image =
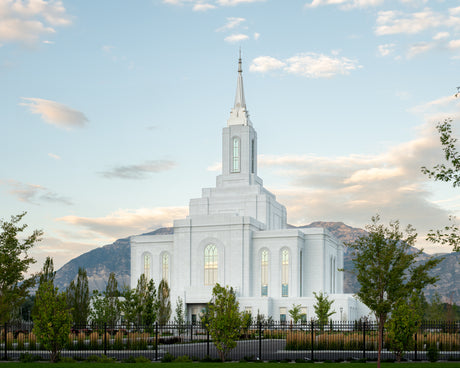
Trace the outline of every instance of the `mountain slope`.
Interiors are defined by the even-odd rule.
[[[56,274],[56,284],[61,290],[66,288],[77,275],[79,266],[87,269],[90,290],[96,289],[104,291],[110,272],[115,272],[120,289],[124,285],[130,285],[130,236],[116,241],[111,244],[92,250],[73,259],[58,270]],[[424,292],[429,299],[436,291],[446,303],[451,300],[456,304],[460,304],[460,252],[435,256],[445,258],[431,273],[441,278],[436,285],[428,287]],[[366,234],[365,230],[351,227],[341,222],[314,222],[308,225],[297,227],[302,228],[322,227],[327,229],[344,243],[353,241],[359,237]],[[350,250],[345,246],[344,261],[344,293],[354,293],[359,289],[359,285],[354,275],[350,272],[353,268]],[[164,235],[173,233],[173,228],[162,228],[142,235]],[[429,255],[423,254],[419,261],[427,259]]]

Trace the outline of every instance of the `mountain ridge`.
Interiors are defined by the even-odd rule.
[[[56,272],[55,283],[61,290],[67,288],[70,283],[77,275],[79,267],[84,267],[87,271],[90,290],[104,290],[110,273],[115,272],[120,289],[124,285],[130,286],[130,240],[132,236],[128,236],[117,240],[111,244],[108,244],[85,253],[69,261]],[[453,302],[460,305],[460,252],[432,255],[436,258],[442,257],[444,258],[431,273],[441,278],[435,286],[431,285],[425,289],[425,294],[429,300],[437,292],[444,302]],[[320,227],[326,229],[344,243],[351,242],[366,234],[365,230],[349,226],[342,222],[315,221],[308,225],[298,226],[288,225],[289,228],[311,228]],[[353,267],[351,255],[351,251],[345,246],[344,257],[344,293],[356,293],[359,289],[359,285],[352,271]],[[164,227],[140,235],[162,235],[173,234],[174,229],[170,227]],[[427,260],[431,256],[423,252],[419,261]]]

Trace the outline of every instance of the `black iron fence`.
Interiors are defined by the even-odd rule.
[[[236,348],[229,353],[227,359],[236,361],[245,360],[283,361],[302,360],[373,360],[377,359],[378,341],[378,326],[375,322],[349,321],[331,322],[324,326],[312,321],[295,324],[287,322],[255,323],[241,329]],[[203,360],[218,359],[219,355],[207,329],[201,324],[169,324],[163,325],[155,324],[149,326],[101,325],[74,326],[60,356],[84,359],[90,356],[103,354],[120,360],[138,356],[143,356],[152,360],[162,360],[186,356],[193,360]],[[460,360],[460,321],[444,322],[424,321],[418,327],[404,355],[405,360],[427,360],[435,354],[441,360]],[[3,359],[18,359],[24,353],[32,354],[43,359],[49,359],[49,354],[33,331],[33,323],[7,323],[0,327],[0,343]],[[395,359],[386,331],[384,333],[382,359],[387,360]]]

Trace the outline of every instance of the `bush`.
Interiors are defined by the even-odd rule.
[[[86,360],[87,362],[100,363],[112,363],[116,360],[114,358],[110,358],[103,354],[100,356],[96,355],[92,355],[87,358]]]
[[[37,361],[41,359],[39,356],[28,353],[21,353],[19,357],[19,361],[23,363],[29,363]]]
[[[181,356],[180,356],[174,359],[174,363],[191,363],[192,361],[189,356],[185,355]]]
[[[436,362],[439,358],[439,352],[436,344],[433,344],[428,347],[426,355],[428,360],[431,362]]]
[[[61,357],[59,361],[61,363],[75,363],[76,361],[76,360],[70,357]]]
[[[171,354],[168,351],[163,357],[161,360],[161,362],[165,363],[169,363],[174,361],[175,357]]]

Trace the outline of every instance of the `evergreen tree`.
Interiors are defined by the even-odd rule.
[[[114,326],[120,319],[121,304],[118,297],[119,297],[118,284],[114,272],[110,273],[106,289],[102,294],[95,290],[93,292],[92,299],[92,308],[90,312],[90,317],[93,323],[100,326],[106,323],[109,326]]]
[[[158,287],[158,322],[162,327],[169,322],[171,314],[170,290],[166,280],[162,279]]]
[[[67,300],[68,304],[72,311],[72,319],[74,324],[77,325],[83,326],[87,324],[90,308],[90,295],[89,290],[87,273],[84,268],[79,268],[78,272],[77,279],[72,281],[67,289]]]

